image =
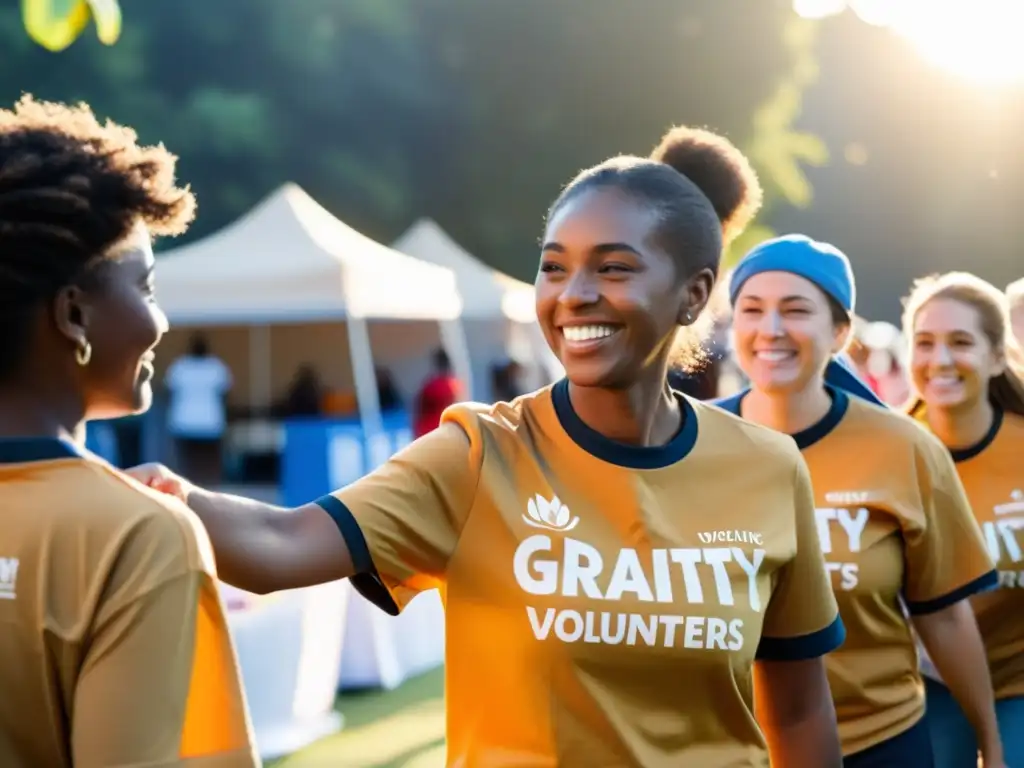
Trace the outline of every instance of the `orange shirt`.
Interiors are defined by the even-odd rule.
[[[448,409],[439,429],[419,439],[369,476],[319,501],[341,528],[361,574],[353,583],[393,613],[424,589],[441,588],[446,602],[448,765],[482,767],[698,766],[713,768],[768,767],[766,744],[753,715],[752,666],[757,658],[792,659],[817,657],[841,644],[843,632],[815,532],[813,501],[805,465],[790,439],[684,397],[685,426],[668,445],[643,449],[610,441],[590,429],[574,414],[566,382],[491,408],[465,404]]]
[[[979,444],[967,449],[951,451],[952,457],[971,502],[974,513],[982,528],[990,556],[995,560],[999,573],[999,589],[972,598],[972,604],[986,648],[996,699],[1024,696],[1024,416],[997,411],[991,430]],[[926,417],[922,408],[917,415],[925,421]]]
[[[831,388],[832,408],[819,423],[793,436],[809,467],[816,500],[817,529],[848,638],[843,646],[826,657],[829,680],[836,708],[844,754],[858,753],[907,731],[924,715],[925,705],[915,639],[907,615],[932,613],[995,585],[996,573],[952,461],[939,441],[908,417]],[[720,404],[736,412],[745,392]]]
[[[198,768],[248,768],[259,765],[234,652],[218,592],[214,562],[206,532],[192,512],[173,498],[148,490],[100,460],[56,439],[0,440],[0,507],[4,534],[0,538],[0,692],[0,764],[5,768],[111,768],[115,766],[194,766]]]

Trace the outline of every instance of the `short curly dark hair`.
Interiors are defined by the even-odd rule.
[[[153,235],[176,235],[185,231],[195,215],[195,199],[189,188],[175,184],[176,157],[161,146],[139,146],[134,130],[109,121],[101,124],[86,104],[68,105],[37,100],[26,94],[9,110],[0,110],[0,339],[0,375],[9,374],[26,355],[32,312],[79,276],[126,236],[141,221]]]

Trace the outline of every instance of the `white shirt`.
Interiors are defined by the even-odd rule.
[[[170,404],[168,420],[169,431],[176,437],[204,439],[215,439],[222,436],[226,425],[224,397],[231,387],[232,379],[230,372],[221,360],[212,356],[202,357],[185,356],[177,359],[171,365],[166,374],[166,384],[170,392]]]

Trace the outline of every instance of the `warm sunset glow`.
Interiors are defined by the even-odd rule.
[[[804,18],[814,19],[825,18],[829,16],[837,14],[843,11],[847,5],[846,0],[793,0],[793,7],[796,13]]]
[[[956,75],[983,85],[997,85],[1024,82],[1024,48],[1021,37],[1024,26],[1024,3],[1005,0],[794,0],[793,7],[798,14],[807,18],[823,18],[850,9],[866,22],[889,28],[909,41],[926,60]]]

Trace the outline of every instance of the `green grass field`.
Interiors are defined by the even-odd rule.
[[[444,669],[440,668],[406,682],[395,691],[346,694],[338,698],[337,708],[345,718],[345,726],[342,731],[290,756],[267,764],[268,768],[444,768],[444,710],[443,693]]]

